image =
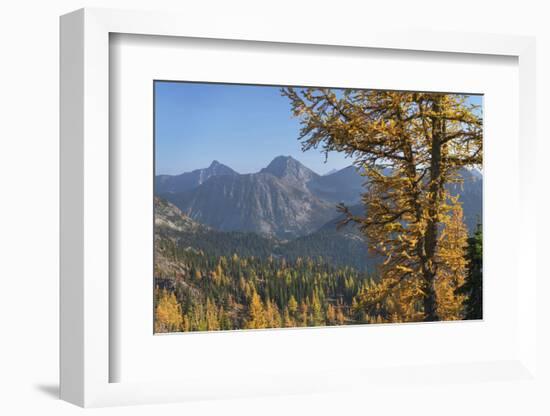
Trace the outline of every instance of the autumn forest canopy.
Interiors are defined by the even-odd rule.
[[[292,138],[299,152],[328,160],[344,156],[349,166],[320,175],[290,156],[278,156],[258,172],[242,174],[216,161],[211,166],[177,175],[157,175],[155,179],[155,332],[197,331],[476,319],[482,319],[482,193],[483,119],[480,99],[454,94],[369,90],[277,87],[275,100],[281,100],[299,127]],[[253,157],[243,145],[243,157]],[[157,134],[155,146],[163,146]]]

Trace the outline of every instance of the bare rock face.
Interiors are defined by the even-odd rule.
[[[310,181],[318,179],[320,176],[290,156],[278,156],[272,160],[268,166],[260,171],[260,173],[268,173],[278,178],[286,184],[299,188],[306,188]]]
[[[166,233],[175,232],[189,232],[196,231],[202,228],[206,229],[206,227],[192,220],[187,216],[183,214],[179,208],[165,200],[164,200],[156,196],[154,198],[155,224],[156,230]]]

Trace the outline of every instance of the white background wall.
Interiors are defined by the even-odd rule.
[[[0,11],[0,172],[2,196],[0,204],[0,315],[1,319],[0,364],[0,414],[76,414],[83,410],[56,399],[58,386],[58,63],[58,16],[83,6],[146,9],[178,10],[195,15],[206,24],[213,13],[235,21],[237,28],[240,19],[271,20],[280,22],[282,27],[292,24],[302,25],[307,32],[307,23],[320,24],[332,31],[347,25],[372,25],[390,19],[407,27],[425,27],[441,30],[537,35],[538,45],[538,127],[540,135],[548,137],[545,120],[550,112],[550,104],[544,96],[550,96],[550,13],[544,9],[544,1],[409,1],[405,0],[381,1],[246,1],[91,0],[85,1],[53,0],[10,0],[3,2]],[[331,395],[256,399],[94,410],[98,415],[147,414],[154,412],[169,414],[336,414],[401,413],[415,410],[425,415],[434,414],[550,414],[543,389],[533,389],[529,383],[520,386],[498,383],[481,390],[473,386],[457,384],[452,395],[435,385],[430,391],[412,389],[396,398],[389,386],[386,393],[372,398],[367,390],[361,397],[340,393]],[[547,218],[548,173],[546,159],[550,146],[546,140],[538,150],[540,169],[532,174],[539,175],[541,192],[547,193],[539,201],[539,218]],[[548,306],[540,304],[541,321],[539,337],[542,341],[539,362],[546,375],[550,374],[548,363],[549,339]],[[547,254],[548,242],[539,237],[540,266]],[[538,289],[540,293],[550,293],[548,282],[543,282]],[[549,235],[548,225],[540,223],[540,236]]]

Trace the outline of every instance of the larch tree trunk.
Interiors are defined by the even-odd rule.
[[[425,284],[424,307],[425,321],[435,321],[439,320],[437,313],[437,303],[435,287],[435,281],[437,270],[435,259],[437,244],[438,222],[438,213],[442,191],[441,170],[441,154],[444,131],[444,120],[437,116],[440,112],[440,104],[437,99],[433,101],[432,110],[435,115],[432,119],[432,139],[430,167],[430,178],[428,202],[428,218],[424,243],[425,260],[422,267]]]

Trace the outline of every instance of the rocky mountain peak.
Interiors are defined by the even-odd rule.
[[[203,169],[203,171],[208,172],[212,174],[218,175],[229,174],[236,174],[236,172],[232,169],[216,160],[213,160],[207,169]]]
[[[309,181],[319,176],[310,169],[305,166],[297,160],[290,156],[277,156],[272,160],[268,166],[260,171],[260,173],[268,173],[286,181],[304,186]]]

